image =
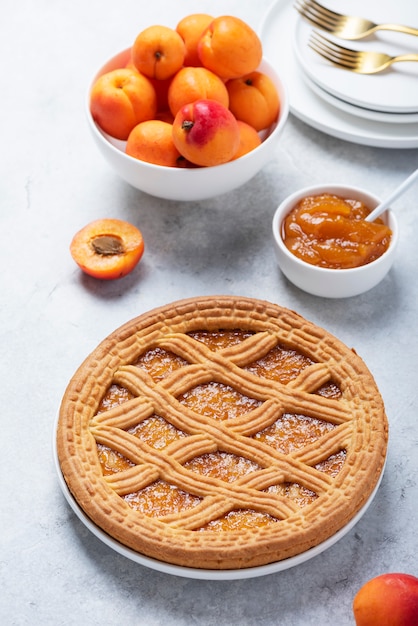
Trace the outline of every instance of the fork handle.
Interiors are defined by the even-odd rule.
[[[406,54],[397,56],[392,59],[392,62],[418,62],[418,54],[410,53],[412,54]]]
[[[418,29],[407,26],[400,25],[388,23],[389,24],[381,24],[375,26],[374,31],[379,30],[384,30],[398,32],[409,35],[418,36]]]

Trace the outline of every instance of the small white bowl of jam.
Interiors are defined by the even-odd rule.
[[[378,197],[362,189],[346,185],[324,184],[302,189],[292,194],[281,203],[274,214],[272,226],[276,258],[282,273],[296,286],[313,295],[330,298],[343,298],[355,296],[365,292],[376,286],[386,275],[392,266],[398,239],[398,225],[394,213],[389,209],[373,222],[367,222],[365,218],[382,200]]]

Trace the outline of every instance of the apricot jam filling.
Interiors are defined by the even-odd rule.
[[[261,444],[275,454],[291,455],[329,435],[338,425],[328,418],[284,411],[273,418],[267,427],[246,430],[246,416],[263,415],[265,402],[260,397],[251,397],[226,382],[211,380],[199,383],[175,397],[176,405],[216,423],[231,425],[246,432],[248,440]],[[227,448],[204,451],[182,460],[182,468],[193,475],[231,485],[245,484],[264,470],[263,464],[227,446]],[[161,518],[201,506],[203,496],[184,489],[161,478],[157,478],[138,490],[120,494],[131,507],[150,517]],[[187,443],[193,435],[170,421],[170,409],[164,416],[153,413],[126,427],[126,432],[137,439],[146,450],[174,451],[174,455],[181,455],[181,442]],[[287,385],[298,378],[304,370],[315,365],[314,361],[298,351],[282,345],[276,345],[261,358],[245,366],[244,370],[262,379]],[[156,385],[191,365],[183,357],[158,346],[145,351],[134,364]],[[279,517],[265,511],[248,508],[221,511],[218,517],[194,530],[214,532],[266,526],[279,521]],[[187,334],[191,339],[204,345],[214,353],[233,349],[255,333],[236,330],[232,331],[195,332]],[[268,484],[260,493],[277,495],[299,508],[312,503],[319,495],[301,483],[287,481],[281,477],[276,484]],[[101,442],[96,442],[102,474],[107,477],[134,470],[136,464],[118,451]],[[109,388],[98,407],[97,416],[123,404],[129,407],[137,400],[135,394],[120,384],[113,383]],[[334,478],[343,467],[346,455],[345,450],[340,450],[314,466],[315,470]],[[338,384],[328,380],[309,392],[338,400],[341,394]]]
[[[380,218],[371,223],[364,220],[372,210],[360,201],[329,194],[304,197],[288,214],[282,223],[282,238],[290,252],[307,263],[321,267],[333,269],[347,269],[365,265],[379,258],[388,248],[391,238],[391,231]]]

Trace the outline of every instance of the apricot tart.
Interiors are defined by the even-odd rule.
[[[76,503],[91,520],[112,539],[142,555],[180,566],[218,570],[266,565],[303,553],[343,529],[370,498],[383,470],[387,444],[387,423],[383,402],[371,374],[359,356],[332,335],[290,310],[259,300],[224,296],[187,299],[156,309],[131,320],[106,338],[82,364],[68,385],[62,401],[57,428],[57,453],[63,477]]]

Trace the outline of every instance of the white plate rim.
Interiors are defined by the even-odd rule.
[[[323,60],[308,47],[309,34],[315,29],[298,14],[295,24],[293,35],[293,50],[300,66],[313,82],[332,95],[352,105],[365,108],[375,112],[398,114],[418,114],[418,91],[413,90],[415,99],[407,104],[399,94],[401,85],[405,85],[410,87],[418,81],[418,77],[412,74],[402,78],[400,74],[392,73],[384,73],[373,76],[363,76],[350,72],[344,72]],[[373,42],[342,42],[331,35],[327,35],[329,39],[355,49],[376,49],[377,44]],[[393,53],[400,51],[393,43],[388,47],[382,40],[379,45],[379,51]],[[382,103],[375,95],[384,92],[391,102]],[[402,94],[408,91],[408,89],[402,89]],[[409,80],[408,85],[403,81]]]
[[[163,562],[141,554],[126,546],[111,537],[100,528],[86,515],[69,490],[62,473],[58,457],[56,436],[59,414],[54,421],[52,448],[53,459],[58,478],[58,482],[65,499],[76,516],[93,535],[117,553],[140,565],[159,572],[171,575],[198,580],[239,580],[259,577],[284,571],[310,560],[331,547],[351,531],[364,515],[373,501],[380,486],[385,468],[385,461],[375,487],[368,499],[352,519],[346,525],[325,541],[301,554],[284,560],[265,565],[241,569],[219,570],[204,569],[179,566]]]
[[[273,0],[261,20],[258,30],[259,35],[262,40],[266,58],[276,69],[286,84],[290,98],[290,112],[296,117],[313,128],[331,136],[353,143],[374,147],[400,149],[413,149],[418,147],[418,124],[392,124],[362,119],[340,110],[326,102],[311,90],[305,81],[294,57],[292,47],[293,28],[297,18],[296,10],[292,8],[291,0]],[[274,37],[270,36],[272,28],[275,28]]]
[[[390,113],[375,111],[354,105],[339,98],[324,89],[313,81],[308,75],[304,75],[304,79],[307,83],[312,91],[318,95],[327,102],[333,106],[351,115],[369,120],[386,123],[405,124],[415,123],[418,122],[418,113],[403,113],[399,114],[395,113]]]

